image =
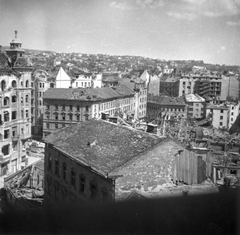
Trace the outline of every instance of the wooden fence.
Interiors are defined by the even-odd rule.
[[[211,156],[209,152],[206,152],[202,154],[195,153],[195,152],[184,149],[180,154],[176,155],[176,156],[173,162],[173,167],[172,178],[173,182],[177,182],[175,183],[181,182],[185,183],[189,185],[195,184],[199,184],[201,183],[209,177],[211,177],[212,171],[212,160]]]

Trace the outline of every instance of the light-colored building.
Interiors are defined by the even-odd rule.
[[[43,132],[45,136],[57,129],[79,122],[86,121],[93,118],[101,119],[102,113],[107,114],[111,116],[117,115],[122,115],[134,117],[136,106],[136,98],[134,92],[129,89],[125,86],[119,86],[115,87],[91,88],[92,89],[84,88],[70,88],[66,89],[62,88],[58,88],[48,89],[45,93],[43,98],[45,107],[45,110],[43,116]]]
[[[72,80],[69,75],[65,72],[63,68],[61,67],[58,72],[57,76],[56,77],[55,84],[57,85],[54,87],[59,88],[67,88],[71,87],[71,84]]]
[[[205,99],[196,94],[190,94],[185,96],[185,101],[187,105],[187,116],[191,117],[192,118],[203,118],[205,117],[206,105]]]
[[[160,81],[161,73],[160,76],[154,75],[153,75],[150,77],[149,86],[148,92],[149,94],[158,95],[159,97],[160,93]]]
[[[10,49],[6,50],[6,52],[0,50],[0,56],[6,59],[8,65],[4,64],[5,68],[0,68],[0,83],[1,87],[0,92],[0,149],[0,175],[3,175],[15,172],[21,168],[21,166],[25,166],[26,152],[26,143],[29,138],[31,138],[31,67],[22,67],[22,64],[26,64],[26,60],[22,57],[24,50],[20,48],[22,44],[17,37],[17,31],[15,31],[15,37],[10,44]]]
[[[228,76],[222,75],[222,79],[221,96],[221,100],[227,101],[225,100],[229,99],[236,100],[239,98],[239,81],[238,76],[234,75],[226,75]]]
[[[182,75],[179,80],[179,92],[178,96],[182,96],[184,97],[186,95],[192,94],[194,93],[194,89],[196,78],[192,76],[188,75]]]
[[[229,121],[228,128],[232,128],[231,127],[237,118],[239,114],[239,103],[233,103],[229,104],[229,110],[230,108],[229,113]]]
[[[221,128],[228,129],[229,127],[229,115],[230,111],[228,106],[226,105],[215,105],[211,104],[206,107],[206,117],[211,118],[213,127],[217,128]]]

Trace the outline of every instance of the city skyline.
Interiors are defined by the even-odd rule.
[[[125,0],[50,0],[46,2],[24,0],[20,1],[14,0],[0,0],[0,12],[2,19],[0,24],[1,36],[1,45],[7,46],[14,37],[14,30],[18,30],[18,36],[23,44],[23,48],[55,51],[68,53],[73,52],[92,54],[131,55],[170,60],[202,60],[207,63],[234,65],[240,65],[240,59],[239,55],[240,45],[240,0],[136,0],[129,1]]]

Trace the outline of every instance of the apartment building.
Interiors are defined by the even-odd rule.
[[[165,95],[173,97],[178,97],[179,95],[180,84],[179,81],[179,77],[176,77],[167,75],[163,75],[160,80],[160,95]]]
[[[43,135],[45,136],[57,129],[79,122],[86,121],[93,118],[101,118],[102,113],[108,114],[112,116],[117,115],[126,115],[130,116],[134,118],[135,110],[137,108],[136,103],[136,98],[134,92],[129,89],[125,86],[119,86],[115,87],[111,87],[95,88],[90,89],[86,88],[58,88],[48,89],[45,93],[43,98],[45,109],[43,116]]]
[[[10,48],[5,51],[0,50],[1,61],[5,61],[2,68],[0,68],[0,83],[1,87],[0,92],[0,149],[1,149],[0,156],[0,175],[3,175],[15,172],[25,165],[26,153],[26,142],[31,136],[31,72],[32,68],[21,66],[27,64],[26,60],[22,56],[24,51],[21,47],[22,44],[17,37],[17,31],[15,31],[15,37],[10,44]]]
[[[206,107],[206,116],[212,120],[212,123],[213,127],[218,128],[216,129],[221,128],[228,129],[229,127],[229,116],[230,110],[228,106],[226,105],[215,105],[211,104]]]
[[[44,109],[43,100],[43,96],[46,90],[50,88],[54,88],[55,84],[55,82],[51,80],[50,76],[49,75],[46,71],[41,69],[38,69],[32,72],[32,80],[31,85],[32,89],[31,94],[31,110],[32,132],[33,138],[41,139],[43,135],[43,117]]]
[[[181,117],[186,117],[187,113],[187,110],[185,102],[183,97],[172,97],[154,96],[150,96],[149,94],[147,104],[147,116],[152,117],[150,118],[156,119],[164,115],[166,115],[166,119],[171,119],[172,116],[176,116],[181,115]]]
[[[205,99],[196,94],[190,94],[185,96],[185,102],[187,106],[187,116],[193,118],[204,118],[206,114],[206,104]]]
[[[183,96],[183,97],[187,95],[192,94],[194,93],[194,89],[195,83],[197,79],[197,77],[195,76],[187,75],[183,74],[183,76],[182,74],[179,80],[179,91],[178,96]]]

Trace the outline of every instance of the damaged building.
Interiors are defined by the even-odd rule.
[[[6,191],[7,201],[8,205],[16,210],[24,210],[41,208],[43,206],[44,186],[44,164],[42,160],[38,160],[38,161],[19,171],[9,176],[4,179],[4,186]]]
[[[105,121],[92,119],[86,122],[81,123],[58,130],[52,134],[48,135],[44,140],[46,144],[45,153],[45,167],[44,202],[47,207],[53,205],[65,205],[71,203],[80,204],[90,202],[109,202],[127,200],[133,195],[140,195],[145,198],[174,195],[182,195],[184,188],[178,185],[179,180],[175,177],[179,173],[173,168],[176,161],[176,156],[183,151],[187,151],[182,145],[168,138],[160,138],[155,135],[140,131],[130,127],[119,125]],[[198,182],[192,181],[191,183],[202,184],[207,178],[206,173]]]

